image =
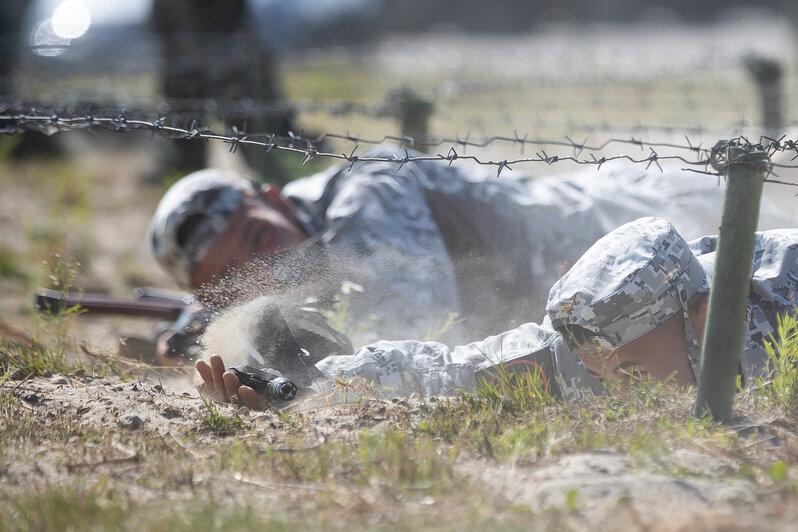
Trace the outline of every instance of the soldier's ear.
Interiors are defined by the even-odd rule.
[[[298,223],[296,207],[291,200],[282,195],[279,189],[269,184],[263,184],[259,191],[259,196],[266,204],[287,216],[291,220],[295,223]]]
[[[698,341],[701,344],[703,340],[704,331],[708,314],[709,298],[709,293],[698,293],[693,296],[688,303],[688,311],[692,325],[697,336]]]
[[[708,316],[709,294],[706,294],[699,294],[699,299],[691,304],[689,309],[694,328],[700,343],[702,340]]]

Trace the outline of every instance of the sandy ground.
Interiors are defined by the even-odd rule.
[[[200,400],[166,385],[72,374],[4,382],[2,390],[9,391],[18,399],[20,414],[48,424],[68,419],[68,429],[76,433],[114,435],[110,443],[75,445],[43,442],[31,449],[7,448],[0,476],[4,491],[14,492],[20,486],[33,487],[63,483],[78,472],[84,482],[93,482],[105,474],[135,490],[137,501],[156,500],[161,492],[155,481],[149,489],[143,480],[161,461],[155,449],[165,445],[190,457],[184,466],[193,471],[188,488],[211,487],[214,482],[207,471],[219,446],[229,445],[230,438],[258,442],[278,448],[289,446],[300,436],[306,441],[326,442],[345,441],[359,430],[417,425],[432,404],[415,398],[408,401],[376,400],[310,408],[298,403],[292,410],[293,421],[287,425],[277,411],[239,411],[244,428],[232,435],[215,435],[202,423],[205,408]],[[485,456],[461,455],[452,467],[456,477],[489,495],[498,515],[508,507],[526,508],[540,515],[566,510],[561,524],[578,529],[589,526],[602,530],[792,530],[798,523],[798,514],[786,504],[783,493],[735,474],[741,462],[714,449],[677,449],[662,462],[626,456],[608,449],[598,449],[593,452],[543,456],[530,461],[501,463]],[[777,453],[795,453],[798,443],[795,432],[764,421],[757,428],[762,435],[756,439]],[[265,496],[263,487],[275,484],[267,471],[250,476],[234,488],[238,496],[253,502]],[[187,488],[174,487],[170,496],[180,501],[189,495]],[[231,407],[219,406],[225,414],[232,415]],[[151,452],[140,441],[150,442]],[[436,515],[433,505],[428,517]]]

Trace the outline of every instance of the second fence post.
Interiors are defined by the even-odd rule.
[[[401,89],[395,95],[397,103],[397,112],[400,123],[401,135],[414,139],[414,147],[421,151],[428,151],[429,147],[424,144],[428,140],[429,130],[429,119],[433,112],[434,106],[430,101],[422,97],[409,89]]]
[[[710,292],[708,317],[702,345],[702,360],[697,393],[696,416],[711,414],[715,420],[723,421],[731,418],[741,353],[743,348],[743,333],[753,257],[754,241],[765,172],[769,164],[768,153],[737,142],[720,141],[713,149],[712,164],[717,170],[725,172],[726,185],[714,272]]]
[[[746,59],[746,66],[756,83],[760,94],[763,127],[766,135],[774,139],[778,139],[781,133],[784,111],[784,101],[783,88],[784,68],[778,61],[762,57],[752,56]]]

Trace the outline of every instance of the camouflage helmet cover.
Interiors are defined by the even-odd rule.
[[[647,217],[620,226],[597,241],[552,288],[549,294],[546,310],[555,328],[577,325],[608,341],[614,348],[624,345],[647,333],[676,313],[686,312],[686,302],[699,291],[706,292],[709,288],[707,277],[702,266],[670,222],[661,218]]]
[[[162,266],[177,282],[186,287],[190,286],[193,270],[228,227],[229,217],[242,203],[246,194],[257,192],[257,185],[250,179],[233,171],[217,169],[204,169],[185,176],[172,186],[160,201],[150,224],[149,234],[152,251]]]

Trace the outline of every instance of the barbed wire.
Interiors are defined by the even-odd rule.
[[[241,123],[287,117],[299,117],[322,113],[334,118],[351,117],[379,120],[402,120],[401,97],[390,93],[383,101],[373,104],[341,100],[325,100],[305,99],[294,101],[284,100],[258,101],[250,99],[188,98],[166,98],[151,104],[128,99],[125,108],[135,107],[136,111],[144,114],[191,120],[218,119],[226,123],[235,122]],[[559,120],[549,120],[539,114],[522,116],[523,120],[539,130],[564,130],[570,132],[629,134],[661,133],[669,135],[686,133],[692,135],[729,135],[731,131],[739,134],[764,129],[766,124],[752,115],[757,108],[752,104],[748,114],[741,109],[736,113],[726,111],[716,124],[678,122],[649,123],[641,121],[623,123],[598,117],[593,121],[576,119],[569,117]],[[447,105],[443,102],[433,101],[422,97],[421,101],[430,101],[434,106],[428,116],[448,117],[441,119],[446,122],[460,115],[461,109],[456,105]],[[582,102],[586,108],[592,111],[615,112],[621,108],[620,102]],[[556,109],[573,111],[574,107],[553,101],[539,103],[548,113]],[[467,115],[475,127],[486,120],[480,115]],[[798,127],[798,118],[784,122],[783,127],[790,128]],[[497,97],[490,102],[492,106],[502,109],[501,100]],[[112,104],[91,106],[95,108],[109,108]],[[627,101],[622,110],[628,111],[631,105]],[[503,108],[512,109],[511,104],[504,103]]]
[[[295,102],[282,101],[258,102],[251,100],[189,99],[169,99],[149,105],[136,106],[136,113],[164,117],[178,121],[182,119],[189,123],[197,117],[216,118],[225,122],[244,122],[261,118],[299,117],[304,114],[323,113],[333,117],[361,117],[373,119],[400,119],[401,115],[396,102],[388,99],[374,105],[345,101],[306,100]],[[553,121],[537,116],[530,121],[536,130],[562,130],[575,133],[600,134],[628,134],[639,136],[661,133],[666,135],[685,134],[696,136],[711,135],[738,135],[747,130],[762,128],[761,124],[746,118],[732,119],[718,126],[690,124],[643,123],[617,124],[604,120],[593,122],[570,119],[563,121]],[[785,127],[798,127],[798,120],[794,120]],[[97,105],[93,108],[108,109],[109,105]],[[436,109],[436,115],[444,110]],[[448,108],[447,112],[457,112]]]
[[[173,97],[148,98],[126,95],[124,99],[127,109],[135,108],[140,114],[188,120],[208,120],[216,118],[228,124],[235,123],[239,128],[263,120],[298,118],[322,113],[334,117],[362,117],[378,120],[392,119],[401,121],[403,112],[402,102],[409,98],[430,103],[429,115],[447,123],[453,123],[463,116],[469,117],[464,127],[478,130],[485,121],[485,105],[489,105],[493,116],[501,116],[504,123],[519,119],[533,129],[560,132],[599,134],[628,134],[639,136],[650,134],[680,135],[725,137],[766,130],[766,124],[750,117],[758,115],[756,101],[747,100],[747,110],[742,100],[733,106],[724,98],[712,99],[724,102],[720,107],[709,109],[704,104],[699,108],[718,123],[668,123],[650,124],[642,122],[623,124],[600,118],[605,113],[617,114],[621,109],[626,113],[635,104],[644,110],[659,100],[645,101],[608,94],[606,98],[594,95],[590,100],[575,96],[576,100],[571,103],[561,101],[563,95],[535,101],[537,112],[531,115],[518,110],[518,94],[511,100],[504,100],[497,94],[480,107],[484,114],[474,115],[472,109],[474,103],[463,103],[459,98],[436,94],[436,90],[395,89],[387,92],[383,99],[375,103],[322,99],[269,99],[205,97],[201,98]],[[578,121],[570,117],[564,120],[548,120],[543,116],[559,108],[571,115],[576,107],[589,111],[590,115],[600,114],[592,121]],[[94,103],[92,109],[121,109],[115,97],[93,95],[81,101]],[[1,97],[7,107],[25,108],[27,103],[13,96]],[[682,108],[699,107],[690,101],[682,103]],[[783,127],[792,127],[798,125],[795,120]],[[272,129],[272,125],[260,125],[265,129]]]
[[[686,145],[669,142],[650,142],[635,138],[611,138],[595,144],[574,141],[568,135],[563,139],[542,139],[519,135],[515,130],[513,136],[493,136],[472,140],[468,137],[440,137],[428,135],[422,138],[388,135],[370,139],[346,133],[322,133],[312,138],[290,132],[286,135],[266,133],[247,133],[235,130],[229,134],[217,133],[195,121],[188,127],[169,124],[166,118],[147,119],[133,116],[137,113],[121,110],[114,116],[100,116],[87,112],[80,115],[54,111],[38,112],[34,109],[23,112],[16,112],[6,109],[0,111],[0,135],[11,135],[31,130],[50,135],[60,132],[80,130],[87,131],[99,130],[117,132],[147,131],[154,135],[175,140],[203,139],[228,143],[233,153],[241,146],[254,146],[262,148],[268,153],[276,150],[301,154],[303,165],[315,158],[327,158],[345,161],[352,167],[359,162],[384,162],[396,164],[401,168],[404,164],[425,161],[438,161],[451,165],[456,161],[470,161],[479,165],[496,167],[498,177],[505,170],[512,170],[514,166],[527,163],[545,163],[549,165],[563,162],[600,167],[608,162],[622,160],[663,170],[660,162],[675,161],[688,166],[686,170],[711,175],[722,175],[710,169],[713,150],[693,143],[685,136]],[[742,137],[731,140],[738,146],[765,151],[772,157],[777,153],[795,153],[791,160],[798,160],[798,140],[762,137],[756,143]],[[466,153],[468,148],[484,148],[496,143],[508,143],[519,147],[521,156],[513,159],[489,160]],[[356,154],[361,144],[378,145],[387,142],[395,142],[405,155]],[[600,153],[614,145],[639,147],[643,155],[618,154],[612,155]],[[330,138],[355,144],[350,153],[328,151],[327,142]],[[798,164],[774,163],[770,162],[767,182],[794,186],[798,184],[771,179],[774,168],[798,168]],[[410,148],[438,148],[449,146],[445,153],[429,154],[417,152],[410,153]],[[572,155],[550,155],[544,150],[547,146],[572,149]],[[670,154],[663,155],[656,151],[664,149],[685,153],[690,155]],[[537,149],[533,156],[525,156],[524,151],[529,145]]]
[[[480,69],[480,79],[447,80],[431,87],[416,87],[418,96],[443,105],[468,97],[486,94],[495,99],[498,92],[513,92],[517,98],[520,91],[557,87],[557,104],[571,106],[571,95],[562,88],[595,87],[611,88],[609,94],[594,96],[588,102],[582,94],[572,95],[575,102],[594,107],[612,108],[613,102],[596,101],[612,95],[613,88],[621,87],[646,100],[651,87],[658,86],[656,98],[663,96],[658,81],[667,80],[668,94],[677,94],[685,101],[690,99],[691,90],[704,95],[718,93],[729,99],[739,96],[740,78],[733,83],[696,83],[695,76],[704,76],[710,65],[720,73],[742,69],[743,61],[739,56],[716,65],[718,60],[713,51],[701,64],[705,67],[692,67],[681,73],[678,82],[666,70],[636,79],[619,80],[617,72],[585,72],[577,67],[545,72],[518,72],[491,77],[488,70]],[[132,104],[155,113],[166,113],[186,111],[215,113],[226,118],[253,118],[302,113],[325,112],[333,115],[356,114],[379,118],[391,115],[392,104],[390,92],[385,101],[370,105],[348,101],[290,100],[260,101],[247,99],[229,100],[202,98],[167,98],[155,106],[143,101]],[[192,51],[198,58],[187,63],[203,70],[201,81],[192,75],[180,76],[170,73],[169,83],[185,94],[195,93],[197,84],[213,86],[235,84],[240,85],[241,72],[252,71],[252,57],[245,53],[247,49],[235,40],[221,46],[213,38],[205,37],[202,42],[217,53],[205,53],[205,49]],[[81,67],[97,69],[100,61],[60,61],[56,59],[45,69],[40,65],[28,65],[25,70],[36,75],[38,81],[20,87],[25,94],[36,93],[36,83],[50,88],[56,78],[60,86],[73,75],[80,75]],[[146,79],[150,83],[159,81],[151,76],[154,71],[159,71],[156,46],[143,55],[149,58],[142,65],[142,69],[127,69],[122,65],[129,57],[101,65],[106,76],[111,72],[128,72],[134,81]],[[617,105],[629,106],[629,98],[624,96]],[[240,63],[240,68],[230,73],[231,63]],[[97,52],[107,53],[107,47],[98,46]],[[785,96],[795,95],[786,85]],[[174,63],[179,66],[181,62],[172,57],[170,64]],[[81,78],[81,90],[85,90],[85,80]],[[100,83],[101,92],[110,86]],[[46,48],[60,45],[38,45]],[[553,102],[547,102],[545,107],[550,108]],[[164,54],[171,56],[167,47]],[[8,77],[7,84],[15,81]],[[738,106],[745,100],[737,101]]]
[[[257,96],[257,85],[251,77],[254,61],[252,40],[229,35],[205,34],[199,37],[197,46],[175,49],[164,43],[175,40],[166,35],[164,41],[142,35],[125,47],[125,56],[109,61],[108,47],[84,42],[68,48],[75,53],[99,54],[97,59],[63,61],[56,58],[27,64],[23,70],[31,76],[18,76],[15,87],[11,78],[0,81],[20,92],[41,99],[60,98],[72,77],[78,76],[77,87],[71,92],[86,101],[114,100],[113,92],[124,93],[124,101],[152,115],[186,115],[190,118],[217,117],[228,123],[320,113],[338,116],[359,115],[370,118],[397,118],[398,91],[391,91],[379,102],[367,105],[361,102],[298,99],[218,98],[197,97],[206,94],[237,94],[241,96]],[[752,80],[739,74],[745,63],[739,53],[727,54],[711,49],[695,57],[677,78],[666,69],[645,68],[646,75],[619,78],[618,72],[577,68],[515,68],[500,75],[491,75],[491,63],[479,54],[464,61],[468,72],[434,85],[413,87],[418,97],[436,105],[436,112],[450,110],[460,113],[471,97],[489,96],[491,106],[502,105],[501,95],[506,93],[514,104],[525,98],[533,100],[535,108],[550,111],[555,108],[570,111],[576,106],[591,112],[628,110],[631,104],[645,110],[663,98],[680,97],[682,108],[690,109],[699,107],[723,123],[744,123],[743,115],[755,115],[753,99],[742,88],[754,89]],[[681,130],[695,136],[708,132],[689,124],[619,127],[598,123],[577,126],[580,131],[605,133],[659,131],[669,134]],[[156,93],[158,84],[169,86],[168,97],[158,100],[131,88],[140,81]],[[381,53],[372,45],[347,50],[348,60]],[[110,72],[127,74],[127,88],[120,89],[106,82]],[[307,66],[309,58],[319,53],[315,51],[310,54],[288,54],[283,61]],[[88,86],[84,76],[98,69],[103,72],[103,82]],[[277,76],[268,68],[257,68],[260,82],[267,83]],[[128,68],[131,56],[146,58],[138,68]],[[701,81],[708,71],[718,72],[710,85]],[[556,93],[542,99],[538,91],[556,87]],[[571,123],[566,130],[576,133],[577,125]],[[568,53],[557,63],[569,64]],[[743,134],[743,128],[735,128],[732,134]],[[551,52],[537,52],[551,60]],[[249,80],[250,86],[242,88],[242,80]],[[789,97],[790,84],[782,90]],[[453,67],[444,61],[439,68]],[[59,93],[49,93],[55,85]],[[464,79],[475,74],[479,79]],[[584,87],[595,89],[586,94]],[[266,56],[264,65],[272,61]],[[723,136],[732,133],[723,129]]]
[[[399,103],[405,94],[411,93],[414,98],[425,100],[436,106],[436,110],[451,109],[457,110],[462,94],[449,95],[434,88],[417,90],[403,89],[389,91],[381,101],[372,104],[336,99],[289,98],[261,100],[251,98],[187,97],[135,98],[127,97],[126,102],[140,111],[155,114],[203,113],[227,119],[253,119],[317,113],[323,113],[333,116],[360,116],[377,119],[395,117]],[[595,95],[588,101],[581,95],[573,95],[573,102],[563,101],[563,94],[558,94],[556,99],[539,101],[540,106],[550,110],[554,108],[572,109],[575,104],[596,109],[612,110],[622,105],[627,110],[630,104],[629,98],[615,99]],[[629,131],[632,127],[625,128],[598,123],[585,125],[583,129],[598,129],[606,131],[611,128]],[[113,98],[94,95],[92,99],[100,108],[114,105]],[[695,130],[697,126],[686,124],[656,126],[656,129],[684,129]],[[490,98],[493,106],[510,104],[494,93]],[[641,102],[650,100],[642,91],[637,99]],[[497,82],[493,88],[507,87],[504,83]],[[6,101],[19,100],[11,96],[5,96]],[[722,89],[733,96],[734,89]],[[527,89],[536,88],[532,85],[526,85]],[[689,103],[689,98],[682,98]],[[108,103],[102,104],[103,98]],[[519,96],[515,93],[516,102]]]
[[[244,123],[251,120],[300,116],[304,114],[324,113],[334,117],[362,117],[374,119],[401,119],[401,109],[399,103],[404,91],[396,90],[389,93],[381,102],[373,104],[341,100],[321,100],[307,99],[298,101],[276,100],[265,102],[247,98],[237,99],[207,98],[168,98],[147,102],[130,101],[136,111],[126,111],[129,117],[143,115],[166,117],[174,124],[182,120],[188,123],[195,119],[200,120],[217,118],[227,123],[234,122]],[[622,124],[601,120],[594,122],[576,120],[572,118],[556,121],[537,116],[530,120],[534,129],[546,131],[565,131],[570,133],[605,134],[628,134],[639,137],[655,134],[705,136],[737,136],[752,130],[762,130],[765,126],[750,118],[741,117],[729,120],[717,126],[691,123],[645,123],[641,122]],[[117,115],[123,108],[110,102],[99,102],[91,105],[93,115]],[[44,105],[28,106],[19,100],[6,98],[6,105],[0,104],[0,110],[13,109],[15,114],[26,113],[18,110],[26,107],[47,108],[55,107]],[[434,115],[456,113],[458,109],[444,105],[434,108]],[[798,128],[798,119],[783,124],[785,128]],[[478,130],[479,124],[471,124]],[[75,106],[60,106],[66,108]]]

